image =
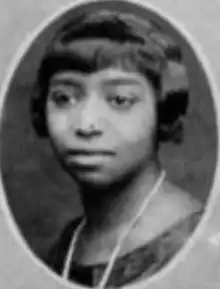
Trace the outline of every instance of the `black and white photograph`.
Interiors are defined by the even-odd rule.
[[[64,280],[88,288],[118,288],[149,280],[164,270],[182,252],[195,232],[205,213],[209,200],[217,159],[217,137],[216,118],[211,89],[204,70],[187,42],[169,23],[141,6],[123,1],[100,1],[71,8],[52,22],[38,35],[19,62],[9,83],[4,103],[1,127],[1,172],[5,193],[12,217],[28,249],[50,270]]]

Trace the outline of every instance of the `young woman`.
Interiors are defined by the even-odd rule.
[[[186,111],[188,96],[186,88],[163,93],[164,82],[169,67],[168,60],[181,61],[181,54],[178,46],[154,24],[149,21],[141,21],[132,15],[106,11],[85,14],[63,26],[57,33],[45,52],[38,74],[36,92],[32,99],[32,114],[34,127],[41,136],[49,136],[55,154],[64,168],[78,184],[85,214],[68,224],[62,233],[60,238],[51,250],[46,263],[63,277],[87,286],[116,287],[149,277],[163,267],[185,243],[195,227],[202,211],[202,206],[186,192],[168,181],[158,159],[158,147],[162,141],[180,141],[182,129],[181,117]]]

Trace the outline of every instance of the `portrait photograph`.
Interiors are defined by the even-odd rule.
[[[1,114],[1,176],[8,207],[13,221],[26,247],[42,264],[58,277],[82,288],[119,288],[137,284],[155,278],[182,254],[200,226],[208,206],[217,162],[217,132],[216,113],[210,83],[202,65],[187,41],[169,22],[143,6],[127,1],[95,1],[71,7],[49,22],[37,35],[19,60],[7,87]]]

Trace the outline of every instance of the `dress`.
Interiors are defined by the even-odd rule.
[[[107,283],[107,287],[119,287],[129,283],[146,279],[164,267],[181,248],[185,244],[197,225],[203,211],[200,209],[199,211],[191,213],[188,217],[170,227],[170,228],[147,244],[136,249],[129,253],[117,258]],[[66,256],[74,231],[82,220],[82,218],[77,218],[69,223],[63,231],[58,241],[50,251],[46,262],[55,272],[61,275]],[[90,287],[94,287],[98,285],[108,264],[103,263],[92,265],[82,265],[72,262],[69,274],[69,279],[76,283]]]

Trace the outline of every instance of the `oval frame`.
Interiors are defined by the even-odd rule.
[[[193,234],[184,246],[168,264],[160,272],[156,273],[145,281],[140,281],[132,285],[128,285],[121,287],[130,289],[137,288],[146,288],[151,285],[156,283],[158,279],[163,279],[176,266],[178,266],[178,262],[187,255],[192,250],[206,226],[217,197],[220,180],[219,153],[220,145],[218,140],[217,159],[217,163],[209,196],[207,199],[206,209]],[[211,91],[215,106],[216,114],[217,127],[220,127],[220,115],[216,112],[220,110],[220,103],[218,100],[218,89],[209,63],[199,44],[189,32],[185,28],[182,23],[181,23],[169,15],[161,9],[144,0],[124,0],[119,2],[135,4],[142,6],[143,10],[146,10],[160,18],[174,28],[174,29],[190,46],[200,62],[206,74],[208,83]],[[36,28],[30,36],[22,43],[10,65],[6,74],[6,77],[1,88],[0,95],[0,111],[3,111],[5,97],[7,93],[10,82],[20,63],[22,58],[30,48],[34,40],[51,24],[57,19],[63,16],[67,12],[83,4],[111,2],[107,0],[75,0],[74,3],[65,6],[48,18]],[[66,288],[89,288],[91,287],[82,286],[69,281],[64,280],[55,273],[54,273],[45,265],[29,250],[25,240],[21,235],[13,219],[14,219],[13,215],[9,207],[4,189],[2,176],[0,173],[0,205],[6,220],[14,236],[17,240],[19,244],[31,259],[50,275],[57,280],[59,284],[66,286]]]

